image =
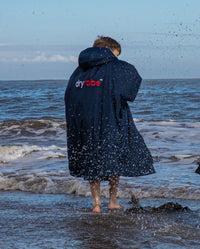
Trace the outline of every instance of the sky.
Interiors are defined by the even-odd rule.
[[[198,0],[119,0],[101,0],[101,1],[89,0],[0,0],[0,80],[28,80],[51,79],[68,79],[78,64],[78,55],[84,49],[91,46],[98,35],[110,36],[118,41],[122,47],[122,53],[118,58],[124,60],[134,65],[144,79],[185,78],[200,78],[200,1]]]

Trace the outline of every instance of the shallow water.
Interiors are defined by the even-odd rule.
[[[199,221],[200,216],[199,201],[178,201],[183,205],[188,205],[192,211],[176,212],[137,213],[127,214],[123,211],[107,211],[108,200],[103,198],[103,210],[102,214],[95,214],[91,213],[91,209],[92,199],[67,195],[34,194],[18,192],[2,192],[0,198],[0,210],[1,214],[0,219],[0,232],[1,236],[0,241],[0,248],[66,248],[106,248],[110,249],[121,248],[171,248],[199,248],[200,244],[200,232]],[[167,201],[162,199],[149,199],[140,201],[142,206],[157,206]],[[124,208],[129,208],[128,199],[121,199],[120,201]]]

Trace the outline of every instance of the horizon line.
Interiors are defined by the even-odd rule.
[[[13,79],[0,79],[0,82],[5,81],[69,81],[69,79],[19,79],[13,80],[15,79],[11,80]],[[142,80],[196,80],[200,79],[200,77],[196,77],[192,78],[142,78]]]

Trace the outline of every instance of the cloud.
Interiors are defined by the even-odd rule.
[[[0,46],[7,46],[7,44],[1,43],[0,42]]]
[[[37,55],[35,56],[20,56],[11,58],[5,57],[1,57],[0,60],[2,62],[16,62],[25,63],[23,62],[31,63],[48,62],[66,62],[64,63],[73,62],[77,62],[77,58],[74,56],[64,56],[59,54],[51,55],[47,55],[43,52],[37,52]]]

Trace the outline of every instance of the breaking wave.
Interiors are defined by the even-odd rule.
[[[4,145],[0,146],[0,163],[4,163],[2,164],[8,163],[15,160],[23,158],[31,154],[32,153],[38,153],[38,155],[37,159],[41,159],[60,158],[65,158],[66,156],[66,148],[63,148],[53,145],[45,147],[44,146],[42,147],[35,145]]]
[[[21,191],[37,193],[46,194],[70,194],[87,197],[91,196],[90,188],[89,183],[85,182],[80,179],[75,179],[69,176],[69,177],[64,176],[66,173],[61,171],[57,177],[55,173],[46,173],[45,176],[40,174],[27,174],[15,175],[15,174],[7,176],[0,174],[0,191]],[[130,198],[133,194],[139,198],[172,198],[181,199],[196,200],[200,200],[200,189],[196,186],[190,187],[188,188],[187,184],[184,186],[170,186],[170,184],[167,186],[155,186],[150,185],[148,186],[132,184],[128,187],[125,182],[120,185],[118,193],[118,198]],[[108,184],[102,182],[101,192],[101,196],[107,198],[109,197],[109,193]],[[61,172],[64,175],[62,177],[60,176]]]
[[[60,119],[40,119],[38,120],[9,120],[1,122],[0,123],[0,135],[3,136],[17,136],[27,136],[31,137],[36,136],[46,136],[59,134],[59,133],[64,131],[65,129],[65,121]]]

